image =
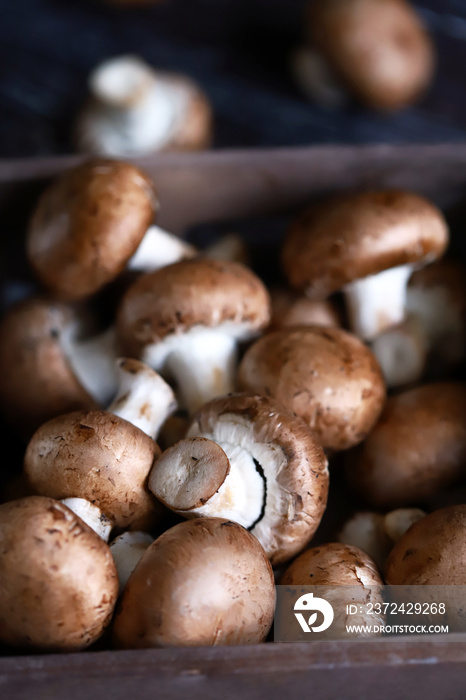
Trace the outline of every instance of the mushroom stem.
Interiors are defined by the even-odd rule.
[[[69,497],[61,500],[61,503],[67,507],[86,523],[90,527],[106,542],[108,542],[111,531],[113,527],[113,523],[107,517],[100,509],[100,508],[86,499],[75,497]]]
[[[396,544],[398,541],[411,526],[427,515],[426,512],[418,508],[401,508],[389,512],[384,518],[384,528],[385,532],[390,539],[392,544]]]
[[[117,387],[117,371],[115,363],[117,356],[116,330],[112,327],[102,333],[87,340],[75,340],[73,329],[63,336],[63,349],[68,361],[80,383],[85,389],[96,401],[101,406],[107,404],[114,395]]]
[[[127,265],[127,269],[142,272],[150,272],[178,261],[195,257],[198,253],[195,247],[189,244],[177,236],[168,232],[157,226],[151,226],[147,231],[142,240],[136,252],[130,259]]]
[[[120,595],[123,590],[130,576],[146,550],[155,539],[149,534],[139,531],[132,531],[123,533],[114,539],[110,544],[110,550],[114,560],[118,575]]]
[[[265,490],[265,481],[258,468],[258,464],[249,451],[242,446],[229,443],[218,444],[208,439],[191,438],[181,441],[165,452],[154,465],[149,480],[150,489],[165,505],[186,517],[213,517],[218,516],[232,520],[251,529],[263,514]]]
[[[175,396],[171,388],[162,378],[159,374],[143,363],[136,360],[123,358],[117,361],[119,380],[118,394],[106,410],[131,423],[152,438],[156,439],[161,427],[169,415],[175,411],[177,406]]]
[[[347,93],[343,87],[336,78],[328,63],[322,55],[308,47],[302,46],[293,53],[291,60],[291,68],[298,86],[306,96],[314,100],[323,107],[330,109],[335,109],[341,107],[347,100]]]
[[[343,288],[348,309],[350,324],[354,333],[363,340],[371,340],[385,330],[404,321],[407,292],[407,285],[413,270],[413,265],[408,264],[389,269],[379,273],[351,282]]]
[[[423,375],[427,361],[427,356],[430,346],[429,340],[421,324],[414,318],[408,318],[404,323],[377,336],[372,344],[372,350],[380,366],[388,387],[400,387],[418,381]]]
[[[175,379],[181,404],[191,413],[208,401],[216,397],[225,395],[234,391],[237,360],[237,339],[219,326],[215,329],[196,327],[183,334],[174,334],[161,343],[148,346],[143,353],[143,361],[152,367],[160,367],[163,375],[164,371]]]

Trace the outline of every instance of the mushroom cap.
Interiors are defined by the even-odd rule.
[[[75,651],[87,647],[99,638],[110,621],[118,593],[118,581],[116,569],[108,546],[84,522],[65,506],[49,497],[31,496],[0,505],[0,642],[16,647],[52,651]]]
[[[442,213],[431,203],[417,194],[401,191],[387,190],[381,191],[346,194],[312,206],[292,222],[282,249],[282,261],[288,280],[293,287],[306,293],[310,298],[324,298],[353,281],[374,275],[390,268],[410,264],[431,262],[443,254],[448,242],[448,228]]]
[[[86,499],[98,506],[109,519],[113,520],[117,528],[144,529],[150,527],[157,515],[157,503],[147,488],[147,478],[155,458],[159,457],[160,451],[155,441],[126,420],[101,409],[84,412],[75,412],[57,417],[47,422],[36,431],[28,445],[24,460],[24,469],[31,485],[35,492],[58,499],[72,496]]]
[[[356,492],[375,508],[390,509],[419,503],[435,494],[465,472],[466,456],[466,385],[444,382],[419,387],[400,393],[389,398],[379,421],[362,445],[348,455],[347,477]]]
[[[306,421],[314,432],[324,448],[339,450],[346,449],[362,441],[376,423],[385,402],[385,387],[380,369],[371,351],[356,337],[338,328],[300,327],[267,334],[254,343],[245,353],[239,369],[238,382],[241,389],[271,396]]]
[[[44,299],[36,298],[25,300],[9,310],[0,323],[0,364],[4,369],[0,376],[0,405],[6,419],[28,437],[45,421],[57,415],[75,410],[92,408],[96,406],[96,402],[87,392],[77,379],[63,351],[61,337],[67,326],[74,321],[74,313],[70,307]]]
[[[316,595],[321,596],[331,604],[334,612],[334,621],[324,637],[348,638],[347,624],[365,624],[370,625],[383,624],[385,616],[381,613],[377,614],[376,608],[371,616],[365,613],[367,603],[379,604],[383,602],[381,576],[373,559],[362,550],[355,546],[332,542],[315,547],[304,552],[286,569],[280,581],[280,585],[293,587],[289,594],[309,593],[316,586]],[[349,617],[346,604],[350,603],[359,602],[359,612]],[[346,595],[341,586],[350,586]],[[356,636],[366,636],[363,632]],[[280,613],[280,605],[276,609]]]
[[[226,323],[237,337],[256,331],[266,326],[269,321],[269,295],[263,284],[253,272],[239,263],[200,258],[175,263],[139,277],[127,291],[120,305],[117,320],[117,330],[125,353],[134,357],[139,357],[147,345],[158,343],[167,336],[185,332],[196,326],[216,327]]]
[[[433,44],[414,9],[404,0],[325,0],[310,3],[307,20],[310,38],[314,48],[324,56],[337,76],[364,102],[373,108],[389,110],[399,109],[416,100],[427,88],[432,78],[435,66],[435,54]]]
[[[267,329],[269,331],[278,330],[285,327],[304,325],[304,326],[313,325],[325,327],[341,327],[341,320],[335,307],[329,300],[313,300],[303,295],[299,295],[285,288],[277,288],[271,290],[271,312],[272,316],[270,324]]]
[[[387,561],[385,577],[388,585],[441,585],[445,586],[466,585],[466,560],[464,556],[464,547],[466,527],[466,505],[455,505],[435,511],[414,523],[397,542],[391,552]]]
[[[129,648],[253,644],[264,640],[272,624],[275,601],[275,591],[273,573],[269,562],[258,540],[240,525],[220,518],[200,518],[183,522],[165,532],[147,549],[126,585],[113,628],[116,646]]]
[[[42,195],[31,219],[27,235],[26,248],[29,261],[39,279],[57,298],[68,300],[79,300],[90,296],[119,275],[139,245],[158,208],[158,200],[152,183],[142,171],[127,162],[102,159],[93,159],[63,174]]]
[[[262,468],[266,485],[264,514],[261,520],[250,530],[258,538],[271,560],[273,566],[277,566],[293,557],[306,546],[313,536],[321,520],[326,507],[329,481],[327,460],[319,443],[304,421],[285,408],[277,401],[266,397],[247,394],[236,394],[216,399],[208,403],[196,413],[188,430],[187,436],[200,435],[221,443],[224,439],[232,444],[239,444],[252,455]],[[275,465],[270,454],[263,454],[263,445],[272,450],[277,457]]]
[[[358,547],[340,543],[333,542],[317,546],[302,553],[286,570],[280,580],[280,585],[310,585],[333,586],[347,585],[354,586],[382,586],[382,579],[375,563],[369,555]]]

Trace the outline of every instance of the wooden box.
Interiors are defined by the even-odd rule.
[[[396,641],[318,642],[287,644],[269,643],[252,647],[187,648],[138,651],[91,651],[67,655],[4,656],[0,661],[0,698],[4,700],[100,700],[107,697],[113,700],[171,700],[189,696],[191,700],[229,699],[253,700],[304,697],[345,700],[411,698],[452,700],[466,696],[466,636],[459,635],[447,642],[440,638],[428,641],[413,638]],[[454,229],[453,251],[466,252],[463,230],[466,223],[466,144],[423,146],[321,147],[267,151],[208,152],[200,155],[168,154],[142,159],[138,162],[154,178],[162,204],[159,225],[176,232],[197,224],[283,216],[316,197],[345,188],[393,187],[411,189],[430,197],[446,211]],[[34,199],[45,180],[78,161],[76,156],[28,161],[0,162],[0,218],[3,247],[0,262],[4,280],[13,269],[19,276],[27,274],[24,260],[13,258],[22,245],[22,233]],[[262,224],[260,245],[267,252],[267,227]]]

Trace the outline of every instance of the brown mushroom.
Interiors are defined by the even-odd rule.
[[[120,305],[117,320],[117,330],[121,344],[126,355],[139,358],[164,375],[174,378],[183,405],[191,412],[210,399],[231,392],[234,388],[238,340],[254,337],[269,322],[269,297],[264,285],[253,272],[238,263],[200,258],[180,262],[142,276],[129,288]]]
[[[28,445],[24,461],[24,469],[34,492],[58,499],[70,497],[83,498],[98,506],[101,510],[119,529],[145,529],[150,527],[157,516],[156,503],[147,489],[147,478],[154,460],[161,452],[154,440],[126,420],[103,410],[91,410],[62,415],[46,423],[37,430]]]
[[[282,254],[284,269],[290,284],[311,298],[322,299],[339,290],[344,290],[352,330],[361,338],[370,340],[384,330],[401,322],[406,314],[406,287],[413,269],[431,262],[442,255],[448,243],[448,228],[442,213],[432,204],[418,195],[408,192],[389,190],[342,195],[313,206],[293,221],[284,244]]]
[[[29,261],[36,275],[55,297],[65,300],[79,300],[90,296],[119,275],[125,267],[128,260],[136,251],[158,209],[158,201],[152,183],[142,171],[129,163],[100,159],[94,159],[64,173],[42,195],[31,219],[27,235],[26,248]]]
[[[113,627],[114,639],[117,647],[132,648],[254,644],[264,640],[272,624],[275,600],[274,578],[270,564],[257,539],[240,525],[221,518],[201,518],[181,523],[165,532],[147,549],[127,583]]]
[[[268,398],[245,394],[237,394],[226,397],[218,398],[203,406],[193,418],[185,439],[163,453],[152,469],[149,479],[149,489],[167,506],[185,517],[219,516],[233,520],[248,528],[258,539],[275,567],[290,559],[306,546],[316,531],[326,507],[328,488],[327,460],[320,446],[304,421],[282,407],[279,403]]]
[[[5,369],[0,378],[0,407],[8,421],[28,437],[43,422],[56,415],[78,409],[91,408],[109,401],[117,386],[115,363],[116,349],[114,334],[111,330],[86,339],[85,324],[75,310],[68,306],[39,298],[31,298],[11,307],[0,323],[0,363]]]
[[[409,280],[406,303],[407,318],[404,323],[377,337],[372,344],[372,348],[382,367],[388,386],[402,386],[419,380],[424,376],[441,379],[450,373],[464,360],[466,353],[466,270],[464,264],[455,260],[441,260],[415,271]]]
[[[106,60],[94,69],[89,78],[90,98],[78,116],[76,127],[76,140],[79,151],[91,154],[100,154],[115,157],[125,157],[167,150],[197,150],[206,148],[210,145],[213,129],[211,108],[207,97],[193,81],[183,75],[155,70],[140,57],[131,55],[124,55]]]
[[[385,618],[383,611],[377,612],[377,603],[383,603],[382,589],[383,583],[377,567],[371,557],[359,548],[344,544],[332,542],[324,544],[305,551],[287,568],[280,580],[280,585],[295,588],[297,593],[302,591],[307,592],[316,587],[317,595],[321,594],[332,606],[335,618],[326,636],[337,637],[348,637],[347,625],[374,625],[383,626]],[[349,616],[347,608],[348,603],[357,603],[358,612]],[[373,614],[367,613],[368,603],[372,604]],[[345,593],[344,586],[350,587],[350,592]],[[366,636],[364,632],[353,636]]]
[[[76,651],[87,647],[99,638],[110,621],[118,593],[118,577],[109,548],[90,528],[65,506],[50,498],[31,496],[0,505],[0,643],[19,648],[46,651]]]
[[[451,383],[435,383],[399,393],[389,398],[380,420],[362,445],[347,456],[347,475],[352,488],[371,505],[376,508],[393,508],[418,504],[430,498],[441,489],[451,484],[465,472],[466,456],[466,385]]]
[[[405,0],[322,0],[308,3],[306,25],[309,42],[299,53],[296,67],[298,80],[305,92],[331,106],[339,94],[347,90],[369,106],[380,110],[395,110],[405,107],[419,98],[432,80],[435,64],[434,46],[413,6]]]
[[[369,511],[357,512],[350,519],[346,521],[338,536],[339,542],[357,547],[367,553],[375,562],[381,571],[384,569],[387,557],[393,546],[413,523],[425,516],[425,512],[417,508],[404,508],[391,511],[385,515]]]
[[[258,340],[246,351],[239,368],[238,382],[241,389],[271,396],[305,420],[316,434],[323,447],[335,450],[343,450],[362,441],[376,423],[385,402],[385,388],[380,369],[372,353],[360,340],[340,329],[312,327],[303,327],[283,330],[268,334]]]
[[[285,327],[296,326],[306,326],[341,327],[341,321],[338,313],[333,303],[327,300],[313,300],[303,295],[299,295],[286,288],[276,288],[271,290],[271,321],[267,331],[279,330]]]
[[[466,628],[466,618],[464,602],[464,587],[466,583],[466,561],[463,555],[466,527],[466,505],[457,505],[438,510],[415,522],[399,540],[391,552],[386,565],[385,578],[395,598],[420,604],[421,610],[425,610],[427,604],[429,621],[448,623],[449,632],[460,631],[464,632]],[[435,607],[428,605],[434,603]]]
[[[462,555],[466,529],[466,505],[458,505],[437,510],[414,523],[399,540],[391,552],[387,562],[385,578],[389,585],[407,585],[466,586],[466,561]]]

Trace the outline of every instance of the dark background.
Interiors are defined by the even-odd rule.
[[[466,0],[425,0],[416,4],[433,35],[439,52],[439,63],[435,84],[420,104],[395,115],[381,115],[352,104],[338,112],[330,112],[307,102],[294,86],[288,71],[290,49],[299,42],[302,31],[301,15],[305,0],[167,0],[159,6],[143,8],[122,8],[97,0],[0,0],[0,158],[71,152],[70,127],[74,116],[86,93],[86,80],[91,69],[105,58],[127,52],[138,53],[156,67],[183,72],[200,82],[213,104],[216,121],[215,147],[300,145],[309,143],[426,142],[457,141],[466,138]]]

